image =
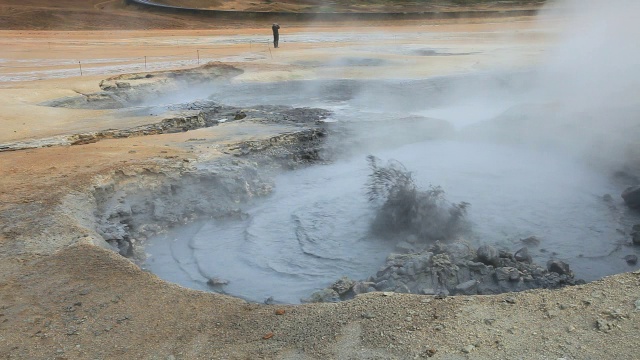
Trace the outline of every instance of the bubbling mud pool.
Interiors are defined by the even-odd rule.
[[[295,303],[343,276],[362,280],[374,275],[396,244],[371,234],[370,226],[375,216],[375,209],[367,200],[365,185],[370,171],[365,160],[366,153],[356,151],[330,165],[320,165],[280,174],[276,179],[275,193],[243,209],[248,214],[244,220],[223,220],[202,221],[175,229],[150,239],[146,247],[147,259],[143,266],[163,279],[196,289],[218,291],[256,302],[272,297],[276,302]],[[541,242],[529,248],[534,262],[544,265],[551,258],[568,262],[578,278],[589,280],[634,269],[622,259],[629,254],[640,255],[640,251],[627,245],[629,236],[625,231],[640,220],[639,216],[626,208],[618,198],[620,187],[607,176],[569,156],[519,146],[449,139],[419,140],[401,145],[376,147],[374,155],[384,160],[396,159],[412,172],[417,185],[424,190],[431,185],[442,186],[451,202],[465,201],[471,204],[468,215],[473,231],[466,240],[476,247],[484,243],[514,252],[524,246],[520,240],[535,235]],[[389,121],[401,112],[442,117],[458,129],[481,118],[489,118],[503,111],[523,95],[504,89],[510,95],[488,105],[482,98],[467,98],[459,108],[438,95],[443,87],[423,85],[422,90],[432,89],[431,101],[420,102],[410,90],[404,89],[406,96],[395,94],[367,106],[361,90],[373,88],[350,80],[315,84],[263,84],[253,86],[240,83],[210,97],[224,102],[247,101],[251,94],[262,93],[261,102],[299,106],[300,96],[294,96],[289,92],[292,86],[314,92],[305,98],[314,105],[333,109],[337,122],[355,122],[363,119]],[[211,278],[227,283],[213,288],[206,283]],[[402,105],[391,106],[394,96],[402,100]],[[614,201],[602,200],[605,194],[613,195]],[[384,88],[384,84],[376,83],[377,88]]]

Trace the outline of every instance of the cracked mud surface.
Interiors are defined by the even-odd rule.
[[[279,359],[406,359],[423,358],[446,359],[560,359],[637,358],[640,348],[637,338],[639,327],[640,273],[625,273],[582,285],[551,291],[546,290],[488,296],[457,296],[442,298],[380,292],[364,294],[344,303],[289,306],[252,304],[223,295],[194,291],[161,281],[112,250],[98,230],[95,213],[101,189],[141,188],[170,195],[172,179],[186,177],[195,184],[212,178],[199,173],[198,164],[212,162],[229,169],[217,173],[227,180],[241,169],[247,174],[260,163],[267,164],[272,155],[281,156],[277,168],[287,167],[296,148],[267,146],[273,138],[290,139],[300,133],[301,126],[281,121],[253,121],[242,119],[221,125],[170,133],[104,139],[77,146],[55,146],[0,153],[0,349],[0,357],[10,359],[237,359],[256,358]],[[34,96],[39,102],[62,97],[76,87],[84,93],[98,92],[99,78],[56,82],[62,88]],[[109,129],[108,110],[77,110],[78,119],[101,118],[99,125],[69,121],[77,131],[66,128],[64,134],[87,133]],[[269,190],[268,170],[264,177],[243,176],[256,181],[235,194],[247,197]],[[117,129],[153,123],[156,119],[145,116],[118,120]],[[221,213],[233,214],[236,198],[222,200]],[[28,141],[54,136],[55,129],[21,137]],[[20,87],[2,90],[6,93],[20,93],[23,99],[30,90]],[[36,108],[14,101],[10,112]],[[69,114],[69,109],[47,109],[48,115]],[[167,209],[156,214],[161,218],[173,218],[175,214]],[[18,138],[4,134],[3,144]],[[126,217],[127,211],[114,213]]]

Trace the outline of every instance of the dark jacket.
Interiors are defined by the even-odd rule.
[[[279,35],[279,31],[280,27],[279,24],[276,23],[272,25],[272,29],[274,36],[275,36]]]

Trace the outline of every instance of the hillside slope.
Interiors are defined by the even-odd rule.
[[[191,22],[187,22],[183,19],[141,11],[131,6],[126,6],[123,0],[59,0],[55,1],[39,0],[0,0],[0,29],[44,30],[48,29],[63,30],[99,30],[165,28],[191,28]],[[195,23],[195,27],[203,25]]]
[[[199,29],[233,27],[234,23],[216,21],[188,14],[164,14],[136,6],[126,5],[124,0],[59,0],[55,1],[41,0],[0,0],[0,29],[35,30],[107,30],[172,29]],[[349,1],[344,0],[334,1],[305,0],[301,1],[285,0],[280,1],[260,0],[234,0],[230,1],[210,0],[155,0],[156,2],[172,6],[233,11],[333,12],[397,12],[470,10],[494,10],[537,7],[544,1],[530,0],[509,2],[501,1],[481,1],[478,5],[468,6],[457,5],[452,2],[440,1],[430,2],[405,0],[399,1],[379,0],[367,1],[363,0]]]

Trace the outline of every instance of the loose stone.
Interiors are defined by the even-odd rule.
[[[372,319],[376,317],[375,314],[374,314],[370,312],[365,312],[361,314],[361,317],[367,319]]]

